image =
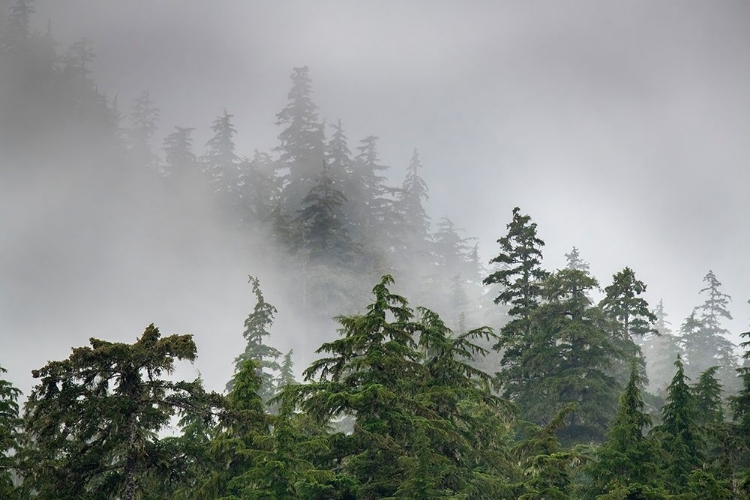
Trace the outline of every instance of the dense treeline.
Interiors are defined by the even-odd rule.
[[[52,33],[31,31],[32,1],[18,0],[3,13],[0,41],[0,133],[4,182],[23,187],[40,179],[53,183],[73,174],[84,181],[87,198],[69,218],[104,225],[110,215],[153,200],[153,216],[185,222],[193,216],[199,199],[238,234],[247,235],[254,266],[274,267],[279,289],[300,306],[298,311],[279,311],[266,301],[258,278],[249,278],[256,301],[244,324],[245,351],[236,354],[234,375],[222,395],[205,389],[201,380],[181,381],[170,377],[178,360],[194,361],[198,353],[191,335],[163,335],[151,324],[133,345],[97,339],[32,373],[38,381],[21,409],[19,390],[0,378],[0,497],[67,499],[298,498],[302,499],[451,498],[483,499],[602,498],[609,499],[748,498],[750,489],[750,343],[743,343],[745,364],[740,364],[722,321],[732,318],[720,280],[709,270],[699,292],[702,302],[673,333],[662,301],[654,308],[642,297],[647,287],[628,266],[601,285],[575,247],[561,270],[543,268],[543,242],[531,217],[515,207],[497,242],[500,247],[486,270],[479,259],[477,244],[445,216],[433,225],[424,205],[429,195],[419,151],[412,152],[403,182],[392,184],[378,152],[378,137],[370,134],[351,148],[341,119],[329,126],[319,117],[308,67],[293,68],[288,103],[276,116],[280,142],[270,153],[238,154],[232,113],[225,109],[210,126],[212,135],[201,153],[195,153],[191,127],[177,126],[155,147],[159,110],[145,91],[125,113],[93,83],[89,68],[95,53],[84,38],[59,55]],[[293,353],[274,349],[272,336],[295,334],[273,330],[276,315],[298,314],[316,338],[331,338],[322,321],[335,315],[340,335],[317,348],[318,358],[296,379]],[[604,297],[597,303],[592,296],[601,286]],[[29,148],[28,136],[46,147]]]

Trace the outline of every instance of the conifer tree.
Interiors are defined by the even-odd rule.
[[[405,179],[397,197],[397,206],[410,239],[415,239],[413,246],[426,241],[430,225],[430,219],[425,210],[423,205],[429,198],[429,191],[426,183],[418,171],[423,167],[417,150],[415,149],[410,160]]]
[[[239,201],[239,217],[242,222],[256,232],[273,224],[273,214],[275,206],[280,206],[281,186],[279,180],[275,175],[276,163],[269,155],[256,150],[252,158],[242,160],[239,165],[239,174],[237,186]]]
[[[190,413],[208,415],[220,400],[218,395],[204,393],[200,382],[169,381],[162,377],[173,372],[176,360],[194,361],[197,349],[191,335],[174,335],[162,338],[157,328],[151,324],[134,344],[113,343],[91,338],[89,347],[75,348],[67,360],[49,362],[44,368],[31,372],[40,382],[32,391],[25,406],[24,425],[31,445],[24,450],[25,488],[36,493],[39,499],[72,499],[119,498],[126,500],[139,499],[150,476],[184,468],[185,464],[171,456],[166,456],[157,434],[168,426],[173,415]]]
[[[346,194],[347,189],[351,189],[351,179],[353,168],[352,154],[348,146],[348,139],[344,132],[340,118],[332,127],[334,131],[326,147],[326,163],[329,167],[331,177],[335,186]]]
[[[308,66],[293,68],[291,77],[292,87],[288,95],[288,103],[284,109],[277,114],[277,125],[285,127],[279,135],[280,145],[275,149],[279,154],[280,167],[287,171],[283,176],[284,188],[285,209],[292,213],[299,209],[302,200],[310,190],[322,164],[325,159],[325,135],[323,126],[318,118],[317,107],[312,100],[312,89]]]
[[[21,420],[19,416],[19,409],[18,402],[21,392],[8,381],[0,377],[0,498],[11,499],[16,498],[17,490],[14,485],[13,479],[18,470],[17,455],[20,451],[20,434]],[[0,365],[0,375],[8,372]]]
[[[660,479],[658,472],[658,450],[652,438],[646,437],[645,433],[651,424],[651,417],[643,411],[645,406],[640,389],[641,381],[638,366],[633,362],[630,377],[624,392],[620,397],[617,412],[609,427],[605,442],[596,450],[596,460],[589,465],[587,471],[593,480],[590,489],[599,498],[667,498],[666,491],[659,489]]]
[[[717,375],[725,387],[725,391],[731,394],[735,393],[739,388],[739,381],[736,375],[737,364],[734,354],[734,344],[725,337],[731,333],[721,325],[721,321],[733,319],[727,307],[732,297],[720,291],[721,285],[713,272],[709,271],[703,280],[708,285],[699,292],[706,295],[706,301],[695,309],[699,313],[700,329],[689,336],[685,335],[684,340],[687,359],[686,373],[692,377],[696,377],[710,367],[715,365],[719,367]]]
[[[703,456],[704,446],[697,427],[697,410],[695,397],[687,383],[688,379],[685,374],[683,364],[679,355],[675,363],[677,370],[667,390],[666,402],[662,409],[662,425],[657,428],[661,436],[662,446],[667,455],[663,466],[667,486],[671,493],[678,494],[687,492],[689,476],[692,471],[700,466]]]
[[[589,264],[580,258],[580,254],[578,249],[574,246],[569,254],[565,254],[566,260],[566,268],[573,270],[580,270],[588,272],[589,270]]]
[[[270,337],[270,328],[273,324],[277,308],[265,301],[258,278],[249,275],[248,280],[252,287],[256,300],[253,312],[245,319],[243,335],[246,341],[245,351],[235,358],[235,376],[227,383],[226,390],[231,393],[236,381],[236,375],[249,359],[255,363],[257,371],[256,375],[260,381],[260,386],[257,391],[264,402],[269,401],[275,394],[273,381],[274,377],[272,372],[280,368],[277,360],[282,355],[278,350],[264,343],[264,338]]]
[[[673,373],[673,361],[677,355],[682,353],[678,338],[672,332],[669,327],[670,323],[662,301],[661,299],[653,311],[657,319],[654,325],[655,331],[645,336],[642,346],[642,350],[646,363],[646,372],[648,380],[647,390],[658,396],[663,395]]]
[[[513,319],[501,329],[500,345],[506,349],[504,360],[504,364],[513,364],[523,348],[523,335],[528,336],[531,330],[531,314],[539,306],[542,290],[542,282],[549,274],[541,268],[543,241],[537,237],[537,226],[528,215],[521,215],[519,207],[514,207],[512,221],[507,225],[508,233],[497,241],[500,246],[500,253],[489,262],[501,266],[483,280],[485,285],[499,284],[500,291],[494,300],[496,304],[505,304],[511,306],[508,313]]]
[[[323,163],[323,168],[309,192],[302,201],[302,207],[298,212],[297,220],[303,232],[303,241],[312,261],[340,265],[351,258],[354,248],[347,229],[345,215],[343,208],[346,199],[343,193],[336,188],[327,165]]]
[[[647,301],[639,296],[646,291],[646,285],[635,277],[634,271],[627,266],[623,270],[613,275],[613,283],[604,289],[605,296],[600,303],[600,307],[617,322],[618,327],[615,333],[616,338],[626,340],[640,339],[645,335],[653,331],[653,324],[658,318],[651,312]]]
[[[163,147],[165,154],[165,162],[164,175],[178,182],[184,182],[198,171],[198,161],[192,149],[192,133],[195,129],[175,126],[175,131],[168,135],[163,142]]]
[[[293,350],[289,350],[284,356],[280,366],[279,374],[276,385],[278,390],[279,390],[288,385],[292,385],[297,383],[295,378],[294,371]]]
[[[148,91],[143,91],[140,96],[136,99],[131,107],[129,116],[130,126],[127,131],[128,143],[130,153],[133,161],[137,168],[145,168],[155,170],[157,160],[156,156],[153,152],[151,142],[156,131],[160,112],[151,99]]]
[[[571,414],[564,429],[559,430],[562,443],[599,441],[603,439],[608,423],[615,413],[619,388],[608,372],[612,362],[621,360],[621,353],[609,341],[606,330],[606,322],[599,311],[591,302],[588,293],[599,284],[584,271],[564,269],[552,274],[544,283],[541,296],[546,300],[530,315],[531,331],[516,364],[507,367],[497,375],[503,383],[504,394],[519,405],[522,417],[540,425],[550,421],[560,409],[570,403],[577,404],[577,410]]]
[[[750,495],[750,361],[750,330],[741,334],[745,341],[740,344],[745,351],[743,355],[745,362],[744,367],[737,369],[743,385],[741,390],[734,396],[730,396],[729,400],[735,432],[739,438],[740,446],[743,452],[740,459],[736,465],[738,471],[737,476],[737,482],[741,484],[739,489],[746,495]]]
[[[208,150],[203,158],[204,167],[215,187],[216,192],[231,196],[236,195],[239,174],[238,167],[238,158],[235,153],[234,137],[237,133],[232,121],[233,115],[224,109],[223,114],[216,118],[211,127],[214,134],[206,144]]]

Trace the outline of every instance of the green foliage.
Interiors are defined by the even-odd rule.
[[[18,469],[15,454],[21,450],[19,432],[21,424],[19,413],[18,399],[22,393],[8,381],[0,378],[0,498],[10,499],[15,497],[16,492],[13,479]],[[7,373],[5,369],[0,366],[0,374]]]
[[[593,480],[588,488],[595,498],[637,498],[634,493],[650,491],[654,493],[660,483],[658,471],[658,450],[653,439],[646,437],[645,432],[651,424],[651,417],[644,412],[644,404],[640,389],[641,381],[637,364],[633,361],[629,382],[620,398],[616,415],[611,423],[604,442],[596,451],[597,460],[588,465],[587,472]]]
[[[235,358],[235,376],[226,384],[227,391],[232,391],[236,375],[247,360],[251,360],[256,363],[258,372],[257,374],[261,381],[260,394],[263,400],[267,401],[275,395],[275,390],[273,381],[274,377],[272,372],[280,368],[277,359],[282,355],[278,350],[264,343],[264,337],[270,337],[270,328],[273,324],[277,309],[272,305],[266,302],[261,289],[259,279],[249,275],[248,280],[252,286],[256,301],[253,312],[249,314],[244,323],[243,337],[247,340],[244,352]]]
[[[684,367],[679,355],[675,363],[677,370],[670,385],[667,389],[666,403],[662,409],[662,425],[656,428],[661,440],[666,456],[663,466],[666,477],[666,484],[671,493],[682,493],[687,491],[688,482],[691,472],[700,466],[704,451],[704,444],[701,438],[697,424],[697,410],[695,397],[687,383],[687,378],[684,372]]]
[[[127,500],[136,498],[148,476],[185,466],[164,454],[158,435],[176,414],[210,414],[218,400],[218,395],[204,393],[200,382],[169,381],[161,377],[172,373],[176,360],[194,361],[197,349],[190,335],[174,335],[162,338],[157,328],[150,324],[135,344],[113,343],[92,338],[89,347],[75,348],[68,359],[49,363],[32,374],[41,381],[32,391],[25,406],[24,423],[30,446],[24,450],[25,487],[38,493],[38,498],[71,499],[94,499],[115,496]]]

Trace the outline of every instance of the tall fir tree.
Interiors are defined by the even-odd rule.
[[[0,498],[10,499],[20,498],[20,492],[14,483],[14,478],[18,477],[18,465],[17,460],[21,447],[20,437],[21,419],[19,413],[18,400],[22,393],[10,382],[0,377]],[[0,365],[0,376],[8,371]]]
[[[577,247],[573,246],[571,253],[565,254],[566,262],[566,268],[573,270],[580,270],[588,272],[589,270],[589,264],[580,257],[580,253]]]
[[[662,425],[655,429],[661,436],[662,446],[666,454],[662,467],[665,473],[665,482],[671,494],[681,494],[687,492],[689,478],[692,471],[700,467],[704,451],[704,447],[697,424],[697,410],[696,401],[692,391],[688,385],[688,381],[681,358],[678,355],[675,365],[677,369],[671,383],[667,389],[666,402],[662,409]]]
[[[632,363],[629,381],[619,400],[617,412],[608,429],[605,442],[596,450],[596,459],[586,469],[592,480],[588,488],[592,497],[601,498],[667,498],[667,492],[659,488],[661,480],[658,473],[659,453],[656,442],[645,434],[651,425],[651,417],[644,410],[645,406],[640,389],[642,382],[637,364]]]
[[[653,310],[656,320],[654,327],[655,331],[645,335],[641,348],[646,362],[646,372],[648,380],[647,390],[656,396],[664,396],[666,388],[669,384],[673,374],[673,361],[677,355],[682,353],[678,337],[673,334],[667,316],[662,299]]]
[[[738,365],[734,352],[735,345],[726,337],[731,334],[722,324],[722,320],[733,320],[728,308],[731,297],[721,291],[722,284],[718,280],[713,272],[709,271],[703,279],[706,285],[699,293],[707,295],[704,303],[696,308],[699,315],[700,329],[695,336],[685,338],[685,349],[688,360],[686,371],[691,378],[695,378],[711,366],[718,366],[718,377],[724,386],[727,393],[732,394],[739,390],[740,383],[736,371]]]
[[[512,366],[518,363],[528,342],[532,327],[531,316],[541,302],[542,284],[549,274],[541,266],[543,241],[537,237],[537,226],[528,215],[522,215],[519,207],[515,207],[512,212],[513,216],[511,222],[507,224],[508,233],[496,241],[500,246],[500,253],[489,262],[499,267],[483,280],[484,285],[499,285],[500,291],[493,301],[497,304],[511,305],[508,313],[511,317],[510,321],[501,328],[497,349],[504,348],[503,362],[504,366]]]
[[[238,158],[235,153],[234,137],[237,133],[232,120],[234,116],[224,109],[223,114],[216,118],[212,124],[211,129],[214,135],[206,142],[208,149],[202,159],[204,168],[215,187],[215,191],[227,200],[236,195],[239,174],[238,167]]]
[[[312,100],[312,87],[308,66],[294,68],[291,75],[292,87],[288,95],[288,103],[284,109],[277,114],[277,125],[285,127],[279,135],[280,144],[274,149],[279,153],[279,167],[285,171],[282,177],[284,182],[284,207],[289,213],[293,213],[300,208],[301,202],[311,188],[325,158],[325,134],[323,126],[318,117],[318,109]]]
[[[266,301],[261,289],[259,279],[249,275],[248,280],[251,285],[256,301],[253,311],[245,320],[243,334],[246,344],[244,351],[235,358],[235,374],[225,387],[228,392],[232,392],[236,379],[236,375],[248,360],[252,360],[256,367],[256,375],[260,382],[260,386],[257,391],[264,402],[268,401],[275,395],[274,380],[274,372],[280,369],[278,359],[281,355],[280,351],[265,343],[270,334],[270,328],[273,324],[277,309]]]
[[[131,107],[129,117],[130,126],[127,131],[128,147],[134,166],[138,169],[144,169],[148,172],[155,172],[158,160],[152,148],[152,141],[156,131],[160,114],[159,110],[151,99],[148,91],[143,91],[134,102]]]
[[[192,149],[193,142],[192,137],[193,128],[188,128],[175,126],[175,131],[168,135],[163,142],[163,147],[165,155],[165,162],[163,174],[176,183],[185,183],[199,172],[199,167],[198,160]]]
[[[134,344],[113,343],[92,338],[89,347],[75,348],[67,360],[50,362],[44,367],[31,373],[41,381],[32,391],[25,406],[24,426],[31,445],[24,450],[25,488],[37,498],[62,500],[73,499],[116,498],[131,500],[141,497],[150,476],[167,474],[186,466],[178,458],[165,453],[158,434],[166,429],[173,416],[188,413],[209,415],[220,400],[219,395],[205,393],[199,381],[191,382],[166,380],[164,376],[172,373],[178,360],[195,360],[196,348],[191,335],[174,335],[162,338],[157,328],[151,324]]]

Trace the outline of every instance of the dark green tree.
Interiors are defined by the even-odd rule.
[[[21,420],[19,416],[18,399],[22,393],[10,382],[0,377],[0,497],[6,499],[21,498],[16,496],[18,492],[14,484],[14,479],[18,474],[17,454],[20,450],[20,434]],[[0,366],[0,375],[8,372]]]
[[[210,415],[221,396],[205,393],[200,382],[171,381],[162,377],[173,372],[176,360],[194,361],[197,349],[191,335],[174,335],[162,338],[157,328],[150,324],[135,344],[113,343],[91,338],[89,347],[75,348],[67,360],[49,362],[44,368],[31,372],[40,382],[32,391],[25,406],[24,424],[30,445],[24,451],[25,487],[42,499],[84,499],[117,498],[133,500],[144,494],[143,487],[154,475],[184,468],[185,464],[164,453],[158,434],[168,426],[172,417],[179,414],[195,414]]]
[[[619,390],[618,385],[609,373],[612,362],[622,360],[622,354],[609,340],[606,329],[607,323],[600,310],[591,303],[589,292],[599,284],[584,271],[565,269],[555,272],[545,280],[542,290],[543,303],[530,316],[531,330],[516,364],[505,367],[498,375],[503,385],[505,395],[518,404],[522,417],[539,425],[546,425],[566,404],[575,403],[578,409],[569,416],[564,428],[560,430],[560,438],[564,444],[599,441],[603,439],[608,423],[614,414]]]
[[[637,364],[633,363],[629,380],[624,392],[620,397],[617,412],[609,427],[605,441],[596,451],[596,460],[589,464],[586,471],[592,479],[589,489],[592,497],[601,498],[667,498],[667,492],[660,489],[659,461],[657,444],[652,438],[646,437],[645,433],[651,425],[651,418],[644,410],[645,405],[641,393],[640,386],[642,382]]]
[[[542,283],[549,274],[541,268],[543,241],[537,237],[537,226],[528,215],[521,215],[520,208],[514,207],[512,221],[507,225],[508,233],[497,241],[500,246],[500,253],[489,262],[500,267],[483,280],[484,285],[500,285],[500,291],[494,300],[496,304],[511,305],[508,313],[512,319],[500,331],[500,340],[496,348],[504,348],[503,365],[508,366],[516,365],[526,346],[532,327],[531,315],[540,304],[542,289]]]
[[[274,372],[280,369],[277,359],[281,356],[281,352],[271,346],[266,344],[264,338],[270,337],[270,329],[273,324],[277,308],[265,301],[258,278],[249,275],[248,279],[256,299],[256,303],[253,310],[245,320],[243,334],[246,344],[244,352],[235,358],[235,376],[227,383],[226,388],[228,392],[232,391],[237,375],[248,360],[252,360],[258,369],[256,375],[260,381],[260,386],[257,391],[263,401],[267,402],[275,395],[274,378]]]
[[[704,453],[704,446],[697,423],[697,414],[696,399],[687,383],[688,379],[685,374],[682,359],[678,356],[675,364],[677,370],[667,390],[666,402],[662,409],[662,425],[656,428],[661,440],[666,456],[663,466],[667,487],[674,495],[688,492],[688,482],[691,472],[701,466]]]
[[[604,289],[605,296],[600,303],[600,307],[611,317],[616,321],[617,329],[614,333],[617,339],[629,340],[640,339],[648,333],[653,332],[653,323],[658,319],[650,309],[647,301],[640,296],[646,291],[646,284],[637,279],[633,270],[626,266],[623,270],[613,275],[613,283]]]

